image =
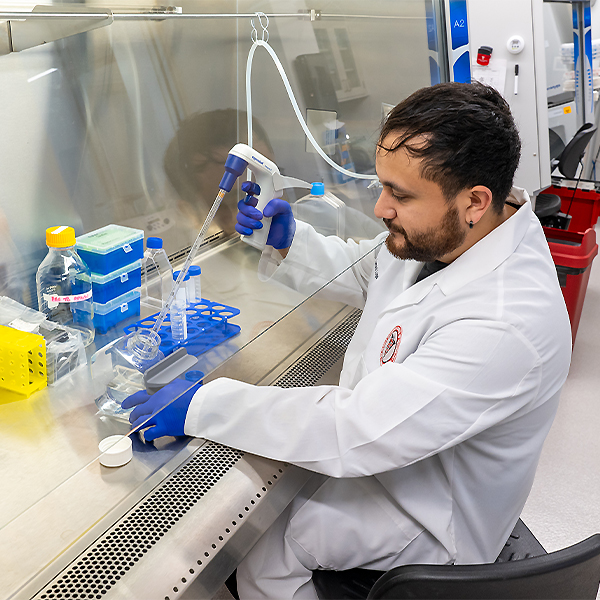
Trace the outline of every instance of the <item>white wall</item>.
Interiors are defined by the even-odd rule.
[[[500,90],[509,104],[520,131],[522,142],[522,158],[515,180],[515,185],[525,188],[530,195],[550,185],[550,169],[546,88],[546,76],[542,0],[469,0],[468,7],[471,61],[475,62],[478,48],[484,44],[494,48],[490,65],[506,65],[506,76],[504,88]],[[521,54],[511,54],[507,48],[507,42],[514,35],[521,36],[525,42]],[[518,94],[514,95],[515,67],[518,63],[519,70]]]

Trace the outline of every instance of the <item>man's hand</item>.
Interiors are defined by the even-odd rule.
[[[190,382],[180,379],[176,379],[151,396],[145,391],[140,391],[130,396],[123,401],[122,406],[125,410],[135,406],[129,418],[133,428],[143,424],[144,429],[149,426],[149,430],[144,432],[144,440],[150,441],[163,436],[185,436],[184,430],[185,418],[194,393],[199,389],[201,383],[197,383],[188,389]]]
[[[289,203],[281,199],[272,199],[265,207],[263,213],[255,207],[257,203],[256,197],[247,197],[238,202],[237,222],[235,226],[236,231],[243,235],[251,235],[253,230],[263,228],[262,220],[263,216],[272,218],[270,230],[266,243],[278,250],[285,250],[290,247],[296,230],[296,224]]]

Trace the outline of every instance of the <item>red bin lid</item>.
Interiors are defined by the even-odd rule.
[[[575,268],[585,268],[590,265],[594,258],[598,253],[598,245],[596,242],[596,233],[594,229],[590,228],[583,233],[577,232],[571,232],[559,229],[544,227],[544,232],[548,241],[551,253],[556,265]]]

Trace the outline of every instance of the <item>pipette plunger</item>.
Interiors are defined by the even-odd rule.
[[[241,187],[242,191],[246,192],[247,194],[245,201],[250,197],[256,196],[260,195],[261,191],[260,186],[255,182],[249,181],[245,181],[247,182],[242,183]]]

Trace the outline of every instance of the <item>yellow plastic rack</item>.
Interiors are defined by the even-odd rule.
[[[46,349],[46,345],[43,336],[18,330],[5,326],[0,326],[0,388],[17,393],[22,399],[27,398],[33,393],[47,386]],[[2,391],[0,389],[0,403],[4,401]]]

